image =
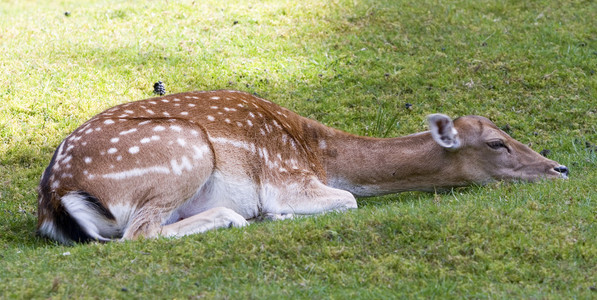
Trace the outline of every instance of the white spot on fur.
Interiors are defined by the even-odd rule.
[[[184,116],[187,116],[188,114],[188,112],[184,111],[186,112],[181,112],[180,114]]]
[[[234,108],[232,108],[224,107],[223,109],[228,112],[234,111],[238,111]]]
[[[113,143],[117,143],[119,140],[119,138],[117,137],[115,137],[109,140],[111,141],[109,142]]]
[[[282,128],[276,120],[274,120],[272,121],[275,126],[279,129],[283,129]]]
[[[237,121],[236,123],[238,127],[242,127],[243,125],[241,122]]]
[[[176,132],[181,132],[182,130],[183,129],[179,126],[175,125],[171,125],[170,128],[172,130]]]
[[[230,119],[226,118],[224,121],[227,123],[231,123]]]
[[[153,141],[157,141],[160,140],[160,136],[157,136],[155,135],[151,137],[152,142]]]
[[[152,120],[148,120],[146,121],[140,122],[139,125],[144,125],[152,122],[150,121]]]
[[[213,116],[209,115],[208,114],[207,119],[210,121],[214,121],[215,119]]]
[[[177,141],[178,144],[183,147],[186,146],[186,140],[182,139],[183,138],[178,138]]]
[[[154,111],[153,111],[149,109],[147,109],[146,112],[153,115],[154,113],[155,115]]]
[[[114,124],[116,122],[112,121],[114,120],[108,119],[103,122],[106,126],[107,125]]]
[[[118,150],[115,148],[111,148],[107,150],[108,155],[109,154],[113,154],[117,152]]]
[[[218,106],[210,106],[211,109],[218,109]]]
[[[128,114],[132,114],[135,112],[131,110],[125,110],[124,112]]]
[[[146,137],[146,138],[141,139],[140,142],[143,144],[149,143],[151,140],[151,139]]]
[[[207,145],[203,145],[200,147],[193,145],[192,147],[194,151],[193,159],[198,160],[203,158],[205,154],[206,153],[210,151],[210,149]]]
[[[163,112],[162,114],[167,117],[168,117],[171,115],[167,112]]]
[[[249,112],[249,116],[252,118],[255,118],[255,114],[254,114],[251,112]]]
[[[137,131],[137,128],[131,128],[131,129],[124,131],[123,131],[118,134],[122,135],[126,135]]]
[[[157,132],[162,131],[166,130],[164,129],[166,128],[160,125],[157,126],[152,129]]]
[[[85,131],[85,134],[89,134],[94,131],[93,130],[93,129],[89,129]]]
[[[319,140],[318,144],[320,149],[325,149],[327,148],[327,144],[325,140],[321,139],[323,140]]]
[[[119,161],[123,160],[122,159],[122,156],[120,155],[118,156],[117,156],[116,160]]]
[[[170,101],[166,99],[161,99],[162,102],[167,103]]]
[[[253,124],[250,120],[246,120],[247,124],[251,127],[253,126]]]
[[[88,164],[92,162],[92,158],[90,157],[85,157],[84,160],[85,163]]]
[[[188,106],[191,107],[195,107],[196,105],[192,103],[189,103]]]
[[[139,152],[139,147],[137,146],[132,146],[134,147],[130,147],[128,150],[129,153],[134,154],[135,154]]]
[[[171,161],[171,165],[173,173],[177,175],[181,175],[184,170],[192,170],[193,166],[189,159],[185,156],[182,156],[180,165],[177,160],[173,159]]]
[[[221,98],[217,96],[214,96],[209,99],[215,100],[219,100]]]

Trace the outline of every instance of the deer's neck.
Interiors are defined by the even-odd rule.
[[[382,139],[378,138],[360,137],[329,128],[325,128],[325,138],[321,135],[318,146],[326,173],[328,185],[351,192],[357,196],[373,196],[412,190],[432,191],[447,186],[456,186],[466,184],[460,165],[456,160],[457,158],[434,142],[429,131],[403,137]]]

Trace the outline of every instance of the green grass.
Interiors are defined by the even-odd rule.
[[[304,1],[152,1],[125,3],[118,1],[0,2],[0,298],[266,298],[287,297],[314,298],[592,298],[597,297],[597,148],[597,129],[597,3],[593,1]],[[225,229],[179,239],[159,239],[120,243],[61,246],[35,236],[36,185],[53,152],[62,139],[91,116],[115,104],[151,97],[153,82],[163,80],[169,93],[206,89],[230,88],[253,92],[312,118],[352,133],[373,136],[398,136],[424,130],[426,114],[440,112],[455,116],[477,113],[488,117],[514,137],[538,150],[551,149],[550,157],[571,168],[571,180],[521,184],[494,183],[487,186],[456,189],[445,194],[407,193],[359,200],[360,210],[288,221],[257,223],[242,229]]]

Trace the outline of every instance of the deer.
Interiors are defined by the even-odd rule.
[[[41,178],[38,188],[38,234],[61,243],[124,241],[142,238],[179,237],[225,227],[243,227],[253,220],[266,219],[276,220],[358,208],[356,198],[417,190],[432,191],[499,180],[532,182],[544,179],[567,178],[568,168],[539,154],[511,137],[486,118],[479,116],[464,116],[454,120],[443,114],[428,115],[429,130],[401,137],[385,138],[363,137],[325,126],[267,100],[245,92],[224,90],[173,94],[118,105],[96,115],[76,129],[59,144]]]

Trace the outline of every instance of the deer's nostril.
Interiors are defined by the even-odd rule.
[[[554,168],[554,170],[558,172],[567,176],[569,173],[569,169],[565,166],[561,165]]]

